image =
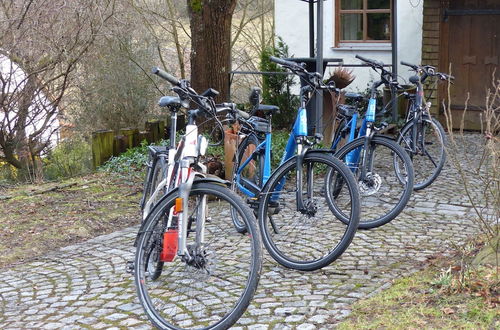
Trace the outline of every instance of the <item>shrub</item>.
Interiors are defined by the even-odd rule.
[[[278,74],[276,75],[263,75],[263,103],[278,106],[281,112],[273,116],[273,126],[278,129],[283,128],[290,129],[296,116],[296,110],[299,105],[299,98],[291,93],[291,89],[294,83],[294,75],[287,75]],[[269,60],[269,56],[273,56],[283,58],[289,58],[288,47],[281,38],[278,38],[278,42],[276,47],[267,47],[261,54],[261,63],[260,67],[261,71],[270,72],[286,72],[279,65]]]
[[[72,138],[63,141],[50,151],[43,160],[44,168],[44,177],[49,180],[54,180],[84,174],[91,172],[92,166],[92,156],[90,144],[84,138]]]

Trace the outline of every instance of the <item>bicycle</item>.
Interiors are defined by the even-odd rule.
[[[301,105],[279,166],[273,172],[271,168],[271,117],[276,108],[268,107],[261,109],[267,118],[239,118],[242,122],[242,140],[234,159],[232,188],[244,194],[257,214],[263,242],[270,255],[279,263],[285,267],[308,271],[318,269],[328,265],[335,260],[346,250],[353,238],[359,222],[359,192],[352,173],[339,159],[333,158],[330,150],[310,149],[321,139],[317,134],[312,141],[308,138],[306,104],[316,89],[330,90],[336,88],[331,85],[323,85],[320,74],[307,72],[300,64],[270,56],[270,60],[279,64],[296,74],[307,83],[300,92]],[[348,214],[349,221],[345,225],[335,226],[333,215],[330,211],[325,196],[321,192],[324,183],[323,177],[328,168],[343,179],[345,190],[335,201],[336,206]],[[233,217],[233,221],[240,231],[244,231],[237,217]],[[320,239],[326,232],[328,237]]]
[[[188,112],[188,122],[186,132],[176,147],[172,143],[169,151],[167,181],[168,192],[153,206],[141,225],[135,241],[136,251],[133,267],[135,283],[139,300],[151,322],[158,328],[173,329],[188,327],[199,327],[215,329],[227,329],[237,321],[247,308],[258,284],[262,260],[261,242],[254,215],[246,203],[228,188],[227,181],[206,176],[206,167],[200,163],[200,156],[204,154],[208,143],[205,137],[198,134],[196,120],[205,117],[215,118],[219,111],[232,109],[218,109],[213,101],[216,91],[210,90],[202,94],[197,94],[186,80],[180,80],[155,67],[153,72],[173,85],[172,89],[179,97],[163,97],[160,102],[170,109],[187,107],[191,101],[199,108]],[[244,222],[249,234],[241,235],[236,232],[229,218],[230,209],[237,210],[240,219]]]
[[[381,79],[372,83],[367,110],[360,127],[357,127],[359,114],[356,105],[341,105],[337,107],[341,122],[334,138],[331,149],[335,152],[335,156],[344,161],[354,174],[358,183],[361,199],[362,211],[359,225],[359,229],[369,229],[381,226],[389,222],[399,215],[406,205],[411,195],[414,177],[412,162],[405,150],[390,138],[377,133],[388,125],[384,123],[379,127],[375,126],[377,88],[383,84],[398,86],[397,82],[392,81],[392,73],[386,70],[383,63],[357,55],[356,57],[364,62],[381,75]],[[333,201],[342,188],[342,182],[337,179],[335,173],[328,173],[326,177],[326,192],[331,210],[344,224],[350,221],[348,216],[338,209]],[[358,94],[346,94],[358,101],[362,100],[362,96]],[[337,151],[341,138],[347,138],[347,143]]]
[[[428,65],[423,66],[412,64],[402,61],[401,64],[410,67],[417,74],[409,78],[409,81],[416,86],[416,94],[403,93],[410,101],[408,105],[405,123],[398,134],[397,141],[407,152],[412,160],[415,171],[415,177],[414,190],[420,190],[429,186],[439,175],[443,167],[446,160],[446,139],[444,130],[441,124],[435,118],[431,117],[430,110],[431,104],[429,101],[432,95],[432,90],[425,102],[423,84],[428,77],[437,77],[436,83],[439,81],[452,81],[454,77],[444,73],[437,72],[435,67]]]

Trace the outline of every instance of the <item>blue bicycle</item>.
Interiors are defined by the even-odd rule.
[[[359,228],[364,229],[370,229],[386,224],[399,215],[406,205],[413,191],[414,173],[412,162],[406,151],[392,139],[377,133],[388,124],[384,123],[379,127],[375,126],[377,88],[383,84],[387,86],[394,85],[398,87],[398,83],[393,81],[391,72],[385,70],[383,63],[356,55],[356,57],[372,67],[376,71],[380,73],[381,79],[372,84],[367,110],[359,127],[358,126],[360,117],[357,105],[338,105],[337,110],[338,128],[331,147],[337,157],[343,160],[354,174],[358,183],[361,197],[362,210]],[[348,215],[337,209],[334,200],[342,187],[336,173],[329,172],[326,178],[326,187],[332,211],[340,220],[346,223],[350,221]],[[347,92],[346,97],[351,97],[356,103],[363,99],[362,95]],[[339,145],[341,140],[347,140],[346,144],[340,149]]]
[[[305,106],[316,89],[333,90],[334,86],[323,85],[320,74],[307,72],[302,66],[290,61],[272,57],[270,59],[288,69],[301,78],[305,83],[300,92],[301,105],[279,166],[273,172],[271,168],[271,143],[272,138],[271,119],[276,107],[259,105],[259,95],[256,89],[250,97],[255,111],[260,111],[265,118],[250,116],[238,117],[241,124],[240,136],[242,139],[234,159],[232,188],[245,196],[247,200],[257,213],[264,244],[272,257],[284,267],[302,270],[315,270],[330,264],[346,250],[352,240],[359,222],[359,193],[355,179],[349,168],[338,159],[333,157],[330,150],[310,149],[319,141],[319,137],[309,137],[307,130],[307,115]],[[342,182],[342,191],[331,201],[325,194],[325,177],[326,173],[335,173],[336,179]],[[344,224],[336,219],[328,204],[334,204],[349,220]],[[240,232],[244,232],[245,228],[237,217],[233,216],[234,225]]]

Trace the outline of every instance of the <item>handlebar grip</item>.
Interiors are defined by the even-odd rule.
[[[179,80],[173,76],[166,72],[162,70],[158,67],[153,67],[152,69],[152,73],[155,74],[171,83],[172,85],[179,86],[180,84]]]
[[[243,118],[245,119],[249,119],[251,117],[249,113],[248,115],[248,113],[241,110],[237,110],[238,115]]]
[[[411,67],[411,68],[416,70],[417,68],[418,70],[418,66],[414,64],[409,63],[404,61],[401,61],[400,63],[405,66]]]
[[[382,68],[384,65],[385,64],[381,62],[376,60],[371,59],[361,56],[357,54],[356,53],[355,58],[359,59],[364,62],[371,64],[375,66],[380,67]]]
[[[283,60],[283,59],[272,56],[269,56],[269,58],[271,61],[276,63],[282,65],[290,67],[295,67],[299,66],[297,63],[290,61]]]

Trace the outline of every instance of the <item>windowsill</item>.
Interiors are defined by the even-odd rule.
[[[358,51],[362,50],[377,51],[391,51],[392,49],[391,43],[340,43],[338,47],[331,47],[332,50],[337,51],[353,51],[351,50]]]

